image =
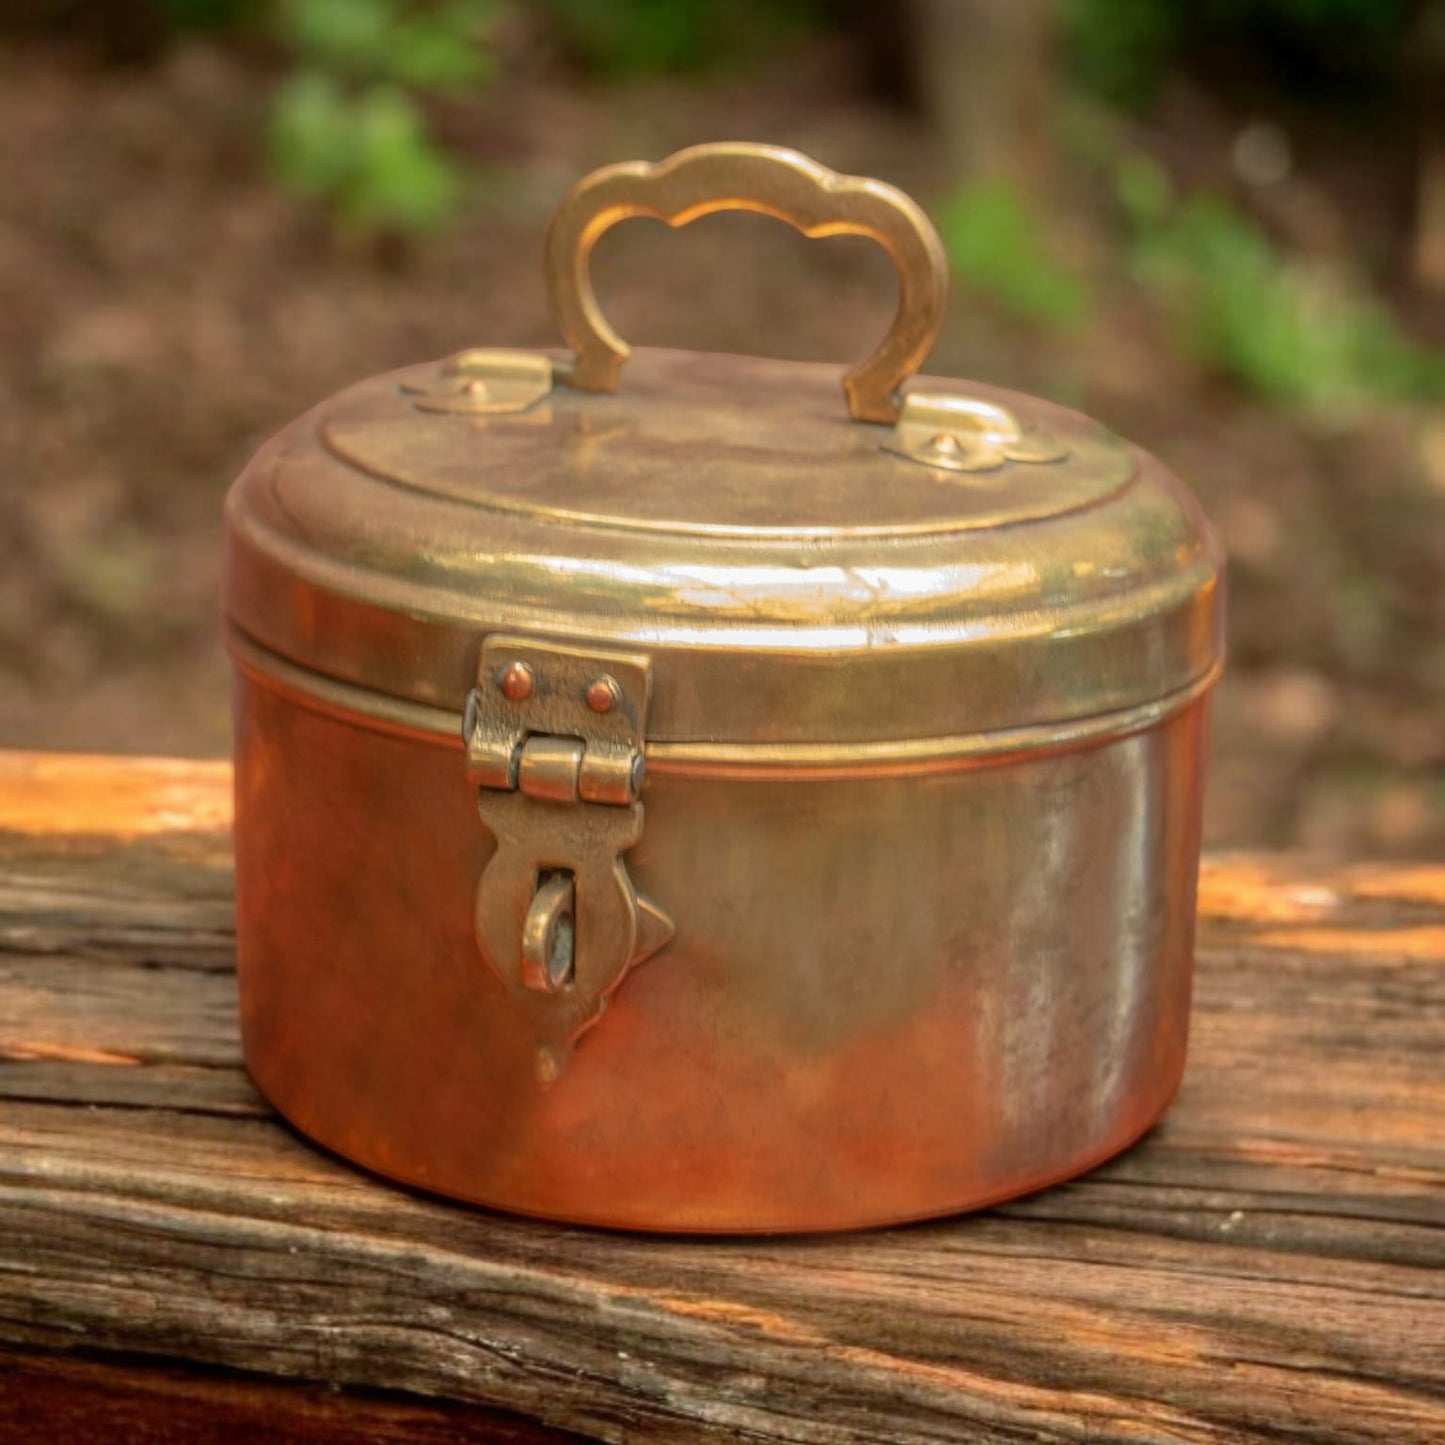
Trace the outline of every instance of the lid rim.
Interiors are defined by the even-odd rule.
[[[1222,653],[1204,673],[1159,698],[1093,715],[1040,724],[949,735],[834,743],[803,743],[643,740],[651,775],[730,778],[756,778],[805,775],[812,778],[943,771],[1024,756],[1042,756],[1113,741],[1155,727],[1207,695],[1225,666]],[[234,663],[249,679],[303,706],[364,727],[462,751],[462,712],[416,703],[298,666],[265,649],[232,624],[225,626],[225,643]]]

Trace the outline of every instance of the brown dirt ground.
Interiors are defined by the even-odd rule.
[[[819,46],[746,77],[697,86],[655,83],[623,93],[556,84],[518,64],[484,95],[439,117],[449,142],[477,162],[478,192],[456,232],[388,254],[335,242],[317,213],[272,188],[257,155],[268,81],[265,62],[210,45],[187,45],[139,69],[105,69],[64,50],[13,47],[0,55],[0,740],[14,746],[219,755],[228,749],[227,675],[216,636],[220,501],[229,480],[260,440],[305,406],[358,376],[477,344],[554,345],[537,259],[544,222],[565,185],[592,165],[725,136],[792,143],[844,171],[885,176],[927,199],[941,190],[943,162],[923,129],[870,100],[837,50]],[[1195,485],[1232,552],[1232,663],[1217,706],[1206,836],[1212,845],[1297,845],[1332,853],[1445,853],[1445,418],[1392,413],[1333,429],[1272,413],[1185,364],[1123,287],[1086,334],[1060,341],[1005,322],[976,297],[960,294],[930,371],[980,376],[1078,403],[1166,458]],[[664,238],[648,225],[614,231],[599,252],[598,284],[618,329],[637,342],[827,359],[856,356],[884,326],[893,301],[887,263],[863,242],[810,243],[754,217],[722,217]]]

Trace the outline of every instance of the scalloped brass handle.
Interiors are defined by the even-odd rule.
[[[876,180],[839,175],[793,150],[757,144],[721,143],[685,149],[656,164],[637,162],[607,166],[586,176],[565,196],[551,222],[546,241],[546,269],[552,307],[576,361],[557,378],[584,390],[613,391],[630,349],[603,318],[590,281],[590,255],[596,242],[612,225],[635,216],[651,216],[677,228],[706,215],[729,210],[757,212],[782,219],[810,238],[860,234],[880,244],[893,260],[899,279],[899,306],[891,327],[873,354],[846,372],[842,382],[853,419],[892,424],[900,412],[899,387],[917,370],[938,336],[947,300],[947,265],[941,242],[923,210],[900,190]]]

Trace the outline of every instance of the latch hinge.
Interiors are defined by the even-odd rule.
[[[665,946],[675,930],[666,913],[636,894],[621,856],[640,839],[643,821],[644,743],[651,674],[648,658],[500,636],[486,639],[462,724],[468,777],[477,785],[479,814],[498,842],[478,884],[475,921],[479,946],[534,1030],[538,1078],[555,1080],[578,1037],[595,1023],[628,970]]]
[[[541,353],[492,349],[476,349],[461,352],[447,359],[426,380],[413,379],[403,383],[402,390],[414,396],[414,405],[421,411],[478,415],[525,412],[552,391],[553,366],[550,358]]]
[[[955,472],[991,471],[1010,463],[1048,464],[1066,460],[1070,451],[1037,425],[1025,427],[1011,410],[999,404],[979,398],[948,394],[907,393],[895,425],[880,444],[883,450],[924,465]]]
[[[467,748],[467,774],[479,787],[512,792],[553,802],[584,802],[626,807],[640,795],[645,773],[645,759],[641,746],[621,739],[518,733],[517,725],[522,709],[497,719],[497,708],[488,709],[483,699],[485,683],[468,695],[463,733]],[[530,671],[523,675],[515,662],[516,675],[528,679],[519,685],[531,689]],[[526,702],[526,692],[514,701]]]

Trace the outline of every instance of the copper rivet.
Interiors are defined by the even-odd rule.
[[[514,661],[505,668],[500,679],[500,689],[509,700],[520,701],[530,696],[533,686],[533,675],[531,670],[524,662]]]
[[[596,679],[589,685],[586,696],[588,705],[594,712],[603,713],[610,711],[617,701],[619,696],[618,683],[609,676],[605,675]]]
[[[960,450],[960,444],[958,438],[950,432],[939,432],[930,439],[929,446],[934,451],[949,453],[954,453]]]
[[[460,389],[463,393],[471,395],[485,395],[489,389],[486,382],[478,378],[470,378],[463,382]]]

